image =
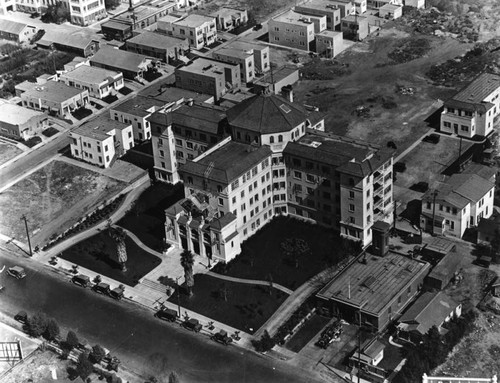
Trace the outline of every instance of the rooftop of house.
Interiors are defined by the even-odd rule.
[[[354,24],[359,24],[368,23],[368,18],[363,16],[355,15],[348,15],[341,20],[343,21]]]
[[[465,103],[474,104],[481,104],[489,95],[500,87],[500,76],[495,74],[486,72],[481,74],[475,78],[472,82],[463,88],[455,95],[450,99],[453,101],[457,101]]]
[[[0,121],[6,123],[14,125],[21,125],[27,122],[32,118],[45,116],[43,113],[30,109],[14,104],[4,103],[0,105]]]
[[[362,262],[362,256],[330,281],[317,295],[321,298],[337,301],[357,308],[361,307],[361,311],[374,315],[380,315],[386,308],[401,292],[406,290],[415,279],[427,272],[430,267],[428,263],[418,261],[389,251],[385,257],[377,257],[370,254],[366,254],[366,263]]]
[[[302,14],[303,13],[296,12],[293,10],[288,10],[288,11],[271,19],[273,21],[298,25],[313,25],[313,22],[309,20],[311,16]]]
[[[118,15],[114,16],[112,20],[120,22],[129,24],[129,25],[134,23],[134,16],[136,22],[146,19],[167,9],[175,8],[175,3],[168,1],[162,1],[161,4],[154,6],[148,4],[135,7],[132,11],[128,10]]]
[[[92,138],[98,140],[102,140],[106,139],[110,137],[109,133],[116,129],[121,130],[131,126],[131,124],[123,123],[110,118],[108,115],[101,115],[91,120],[86,122],[75,129],[71,132],[88,138]]]
[[[281,81],[296,72],[298,73],[297,67],[292,66],[288,65],[284,65],[284,66],[274,69],[263,76],[253,82],[258,85],[263,85],[263,86],[271,84],[275,84]]]
[[[44,36],[36,44],[44,47],[48,47],[53,44],[57,44],[59,45],[77,49],[86,49],[91,43],[95,42],[99,43],[102,39],[91,30],[87,29],[81,29],[76,32],[70,33],[61,33],[54,31],[48,30]]]
[[[245,12],[247,11],[244,9],[233,8],[227,7],[220,7],[215,11],[209,14],[212,16],[217,17],[215,16],[226,17],[230,17],[235,14]]]
[[[269,50],[269,47],[255,43],[248,42],[240,40],[236,40],[228,44],[224,47],[235,49],[238,49],[247,51],[254,50],[260,51],[261,50]]]
[[[335,2],[333,2],[329,0],[312,0],[308,2],[303,4],[298,5],[296,8],[300,10],[303,9],[311,9],[324,11],[328,11],[332,12],[339,9],[339,4]]]
[[[463,254],[460,254],[456,252],[447,252],[439,261],[433,268],[429,274],[428,278],[435,279],[442,281],[444,285],[448,284],[454,274],[458,269],[460,265],[464,258]]]
[[[232,64],[206,58],[199,58],[196,59],[186,66],[176,69],[176,71],[188,72],[193,73],[201,73],[208,76],[224,76],[224,72],[225,68],[239,68],[239,64]]]
[[[426,292],[419,297],[402,316],[398,321],[403,325],[397,326],[406,331],[416,331],[423,335],[427,333],[430,328],[434,326],[440,326],[444,321],[460,304],[455,301],[442,292]]]
[[[218,54],[228,56],[232,58],[245,59],[249,57],[253,57],[253,53],[252,52],[236,48],[228,47],[224,47],[214,52],[214,56]]]
[[[129,114],[134,116],[141,117],[145,117],[149,115],[156,110],[162,107],[165,103],[156,99],[138,95],[121,103],[112,108],[111,110]]]
[[[133,72],[139,71],[140,69],[144,69],[150,59],[146,56],[134,53],[116,49],[109,47],[102,47],[90,60],[91,63],[96,63],[123,70]]]
[[[422,200],[427,201],[433,201],[434,199],[434,192],[437,191],[435,201],[446,203],[460,209],[462,209],[470,203],[476,203],[484,197],[495,185],[492,181],[483,178],[476,174],[455,174],[448,178],[445,182],[439,183],[435,190],[430,190],[423,195]]]
[[[226,109],[222,107],[210,104],[202,103],[194,103],[191,105],[185,104],[176,109],[171,112],[172,116],[172,124],[175,126],[181,126],[216,135],[221,135],[224,133],[224,129],[226,118]]]
[[[317,33],[316,32],[316,36],[332,37],[341,36],[341,37],[343,36],[343,32],[339,31],[324,30],[324,31]]]
[[[188,47],[189,43],[187,38],[182,39],[153,32],[143,32],[128,40],[127,39],[127,44],[135,44],[150,47],[161,50],[166,50],[172,48],[178,47],[179,45],[183,46]]]
[[[79,81],[88,83],[99,84],[106,81],[114,82],[116,76],[120,76],[119,72],[112,71],[100,68],[88,66],[89,65],[81,65],[73,70],[68,72],[61,75],[62,78],[67,78],[75,81]]]
[[[184,16],[181,15],[171,14],[168,14],[159,19],[158,21],[160,24],[163,23],[174,23]]]
[[[270,157],[272,153],[268,146],[263,146],[257,147],[232,141],[230,141],[205,156],[192,161],[188,160],[185,164],[180,167],[179,172],[189,175],[193,175],[207,178],[213,181],[228,185],[243,174],[248,171],[261,162],[266,158]]]
[[[166,86],[162,83],[158,82],[152,85],[147,87],[143,90],[139,92],[139,95],[154,98],[167,104],[174,102],[186,100],[191,99],[197,102],[208,102],[213,99],[213,96],[182,89],[170,86]]]
[[[125,31],[131,29],[131,25],[130,24],[117,21],[113,20],[110,20],[101,24],[101,28],[109,28],[111,29]]]
[[[296,142],[289,142],[284,150],[284,154],[286,154],[334,166],[338,171],[364,178],[377,170],[380,166],[388,161],[392,156],[394,151],[387,148],[381,148],[375,145],[359,140],[352,139],[327,133],[315,132],[308,132]]]
[[[270,92],[260,94],[247,99],[236,105],[227,111],[229,125],[262,134],[269,134],[283,132],[287,132],[295,128],[307,120],[307,112],[299,105],[291,102],[281,97]]]
[[[461,172],[464,174],[476,174],[485,179],[494,181],[496,177],[496,171],[494,167],[492,167],[473,162],[472,162]]]
[[[443,255],[447,254],[455,250],[456,249],[456,245],[454,242],[447,238],[443,237],[433,237],[426,245],[425,243],[424,250],[429,251]]]
[[[0,19],[0,31],[8,33],[15,35],[19,35],[26,27],[36,28],[34,26],[30,26],[26,24],[4,19]]]
[[[389,4],[385,4],[381,7],[378,9],[381,10],[391,12],[393,12],[398,9],[401,9],[402,7],[401,5],[397,5],[388,3]]]
[[[33,84],[32,89],[28,89],[23,93],[21,95],[22,98],[37,98],[57,103],[61,103],[84,92],[88,92],[83,89],[79,89],[72,87],[60,82],[52,81],[48,81],[42,85]]]
[[[196,14],[190,14],[184,18],[180,18],[174,21],[175,24],[179,26],[189,27],[192,28],[196,28],[201,26],[206,23],[214,23],[215,26],[215,17],[211,16]]]

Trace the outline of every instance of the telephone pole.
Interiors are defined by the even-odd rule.
[[[29,232],[27,221],[27,220],[24,214],[21,218],[23,220],[24,220],[27,237],[28,241],[29,249],[29,254],[31,258],[33,256],[31,244]]]

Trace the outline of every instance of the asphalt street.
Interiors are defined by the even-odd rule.
[[[63,337],[68,329],[74,330],[80,338],[84,338],[92,345],[98,343],[109,350],[131,369],[144,376],[157,375],[174,370],[180,374],[183,382],[312,382],[319,381],[311,376],[311,372],[294,367],[286,362],[280,361],[233,346],[226,347],[211,340],[205,335],[192,333],[176,324],[167,323],[153,317],[153,313],[149,310],[125,301],[116,301],[70,283],[69,278],[26,258],[16,257],[0,250],[0,267],[18,265],[25,268],[27,275],[25,279],[17,280],[7,275],[5,270],[0,276],[0,284],[6,288],[0,293],[0,312],[11,318],[20,310],[24,310],[30,314],[41,311],[56,319],[63,329]]]

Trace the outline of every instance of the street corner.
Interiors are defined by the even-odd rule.
[[[3,323],[0,323],[0,377],[14,366],[20,361],[26,358],[38,348],[40,341],[32,339],[20,331]]]

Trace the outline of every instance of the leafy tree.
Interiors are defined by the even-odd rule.
[[[70,14],[68,9],[62,1],[60,1],[55,4],[49,5],[45,13],[41,17],[41,21],[45,23],[53,23],[60,24],[67,21],[70,21]]]
[[[185,278],[187,291],[189,296],[192,296],[192,287],[194,286],[193,263],[194,265],[194,256],[192,252],[188,250],[184,250],[181,255],[181,266],[183,267],[184,271]]]
[[[106,355],[105,350],[101,346],[97,344],[98,345],[93,346],[89,356],[89,360],[93,363],[100,363],[102,360]]]
[[[43,334],[46,339],[49,340],[55,340],[60,334],[60,329],[58,324],[55,319],[52,318],[48,320],[46,328]]]
[[[442,336],[441,336],[437,327],[433,325],[429,330],[425,336],[421,348],[421,352],[426,359],[431,370],[445,361],[447,355],[447,351],[444,344]]]
[[[256,351],[261,352],[265,352],[270,350],[276,344],[274,339],[270,336],[267,330],[265,330],[260,340],[253,340],[252,343]]]
[[[169,376],[168,379],[168,383],[180,383],[180,380],[178,374],[174,371],[172,371]]]
[[[123,271],[127,271],[126,263],[127,259],[127,253],[125,241],[126,237],[125,231],[120,227],[109,227],[108,230],[109,235],[113,238],[116,243],[117,249],[116,248],[118,262],[120,263]]]
[[[299,266],[299,258],[306,255],[310,255],[311,251],[308,244],[305,240],[298,238],[288,238],[280,244],[280,248],[281,248],[283,255],[291,261],[292,261],[296,268],[300,267]]]
[[[48,320],[44,313],[39,312],[34,315],[33,316],[28,318],[27,325],[27,329],[29,334],[33,337],[38,337],[42,335],[46,331],[48,323]]]
[[[121,1],[119,0],[105,0],[105,6],[106,10],[112,10],[118,7],[121,3]]]
[[[86,353],[82,352],[79,356],[77,362],[75,371],[77,375],[78,376],[79,376],[84,380],[92,373],[93,369],[93,365],[89,359],[89,355]]]
[[[66,342],[65,343],[68,349],[71,350],[79,345],[79,340],[77,336],[74,331],[69,331],[66,338]]]

